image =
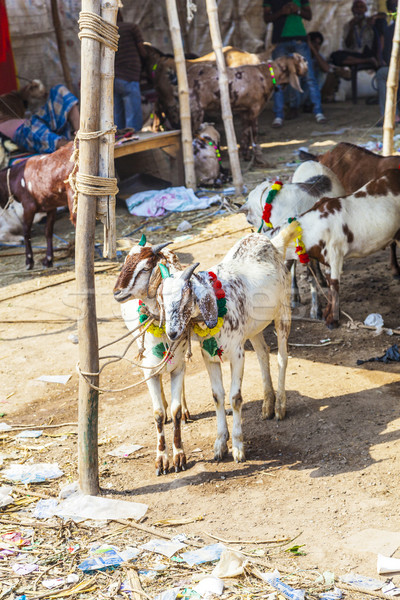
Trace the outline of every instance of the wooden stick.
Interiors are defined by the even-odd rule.
[[[52,18],[56,36],[57,44],[58,49],[64,78],[67,88],[71,91],[73,91],[73,87],[71,75],[66,53],[64,39],[60,20],[58,7],[57,0],[51,0],[51,8]]]
[[[196,189],[196,179],[194,167],[194,162],[192,140],[191,119],[188,84],[185,60],[182,43],[178,14],[175,0],[166,0],[167,11],[177,73],[181,128],[183,156],[186,187]]]
[[[76,232],[76,263],[77,303],[79,312],[78,325],[79,349],[79,361],[81,369],[85,372],[95,373],[99,371],[98,338],[96,315],[94,265],[94,253],[96,214],[96,198],[79,192],[78,201]],[[97,495],[99,491],[98,452],[98,392],[92,388],[84,378],[79,377],[78,420],[78,468],[80,489],[86,494]],[[81,39],[81,97],[80,130],[84,132],[99,131],[100,83],[100,42],[85,36]],[[80,174],[98,175],[99,155],[99,138],[80,140],[79,151],[79,170]],[[100,0],[82,0],[82,12],[94,13],[100,16]],[[98,387],[99,376],[89,378],[90,383]]]
[[[207,11],[210,31],[213,48],[215,53],[219,76],[219,84],[221,100],[221,109],[225,130],[233,181],[235,188],[236,194],[241,194],[243,191],[243,181],[238,154],[236,137],[234,127],[229,94],[229,90],[227,70],[223,53],[220,29],[218,19],[218,10],[216,0],[206,0]]]
[[[2,433],[6,433],[10,432],[23,430],[28,429],[43,429],[58,428],[66,426],[78,426],[78,423],[72,422],[70,423],[66,423],[47,425],[31,425],[33,424],[27,425],[14,425],[8,430],[3,431]]]
[[[136,529],[163,539],[171,540],[175,536],[171,535],[165,534],[146,526],[132,521],[133,522],[123,519],[112,519],[112,521],[125,525],[132,528]],[[194,541],[184,541],[188,545],[198,547],[202,547],[202,544]]]
[[[215,539],[223,543],[230,544],[255,544],[257,545],[262,544],[281,543],[285,543],[291,541],[291,539],[287,538],[267,540],[252,540],[254,541],[248,540],[249,541],[243,540],[226,540],[222,538],[216,536],[207,532],[203,532],[209,537]]]
[[[224,236],[224,237],[248,230],[253,227],[249,225],[249,226],[235,230],[225,232],[218,234],[212,235],[202,239],[195,241],[181,244],[177,245],[173,244],[174,252],[194,245],[199,244]]]
[[[395,123],[397,100],[397,93],[399,76],[400,62],[400,19],[396,17],[392,48],[386,87],[386,96],[384,120],[383,131],[383,155],[388,156],[394,153],[394,144],[393,140]],[[397,15],[400,15],[400,0],[398,0],[397,9]]]

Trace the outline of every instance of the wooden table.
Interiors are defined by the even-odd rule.
[[[151,174],[162,179],[170,181],[173,186],[184,185],[184,173],[180,130],[175,130],[157,133],[138,133],[139,139],[115,146],[114,155],[116,162],[116,169],[120,178],[125,179],[136,173],[142,173]]]

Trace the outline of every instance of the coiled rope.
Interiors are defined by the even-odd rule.
[[[118,45],[119,35],[117,26],[106,21],[97,14],[89,12],[80,12],[78,23],[81,30],[78,35],[80,40],[84,37],[92,39],[105,45],[112,50],[117,51],[118,49]]]

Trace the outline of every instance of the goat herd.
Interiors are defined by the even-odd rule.
[[[198,263],[184,268],[174,253],[166,248],[169,242],[152,247],[142,238],[127,256],[114,289],[114,297],[121,305],[123,318],[130,331],[140,330],[139,348],[152,402],[157,434],[156,474],[168,473],[169,461],[164,432],[167,405],[162,385],[160,365],[171,375],[171,412],[173,424],[173,465],[176,471],[185,469],[186,461],[181,434],[181,419],[188,417],[184,389],[185,359],[190,352],[191,338],[200,342],[201,350],[210,379],[217,416],[217,433],[214,449],[215,459],[220,460],[227,454],[229,437],[225,412],[221,360],[229,361],[231,369],[230,401],[233,413],[232,454],[237,462],[245,460],[241,420],[242,400],[241,389],[245,360],[244,343],[250,339],[260,364],[263,386],[262,418],[284,419],[286,410],[285,377],[287,362],[287,341],[291,324],[290,291],[286,258],[294,264],[297,258],[303,263],[315,261],[324,265],[330,300],[324,312],[326,324],[333,328],[339,323],[339,281],[345,258],[366,256],[390,244],[393,275],[400,279],[400,271],[396,256],[396,242],[400,242],[400,175],[398,157],[381,157],[349,143],[340,143],[330,152],[303,163],[295,172],[292,183],[264,182],[252,191],[242,209],[249,223],[259,230],[237,242],[220,263],[205,271],[195,272]],[[279,376],[276,396],[272,386],[269,365],[269,349],[263,337],[263,330],[273,321],[277,332]],[[319,313],[316,290],[313,286],[311,314],[316,317]],[[296,285],[292,282],[292,288],[295,300]]]

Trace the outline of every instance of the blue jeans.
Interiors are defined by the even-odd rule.
[[[121,79],[115,78],[114,83],[114,117],[115,123],[118,129],[122,129],[130,127],[134,128],[136,132],[141,130],[143,124],[141,102],[141,95],[139,82],[134,81],[130,82]]]
[[[274,60],[279,57],[292,54],[295,52],[301,55],[307,60],[308,66],[308,72],[304,79],[307,84],[311,101],[313,105],[313,111],[315,115],[322,112],[321,99],[320,92],[312,64],[311,52],[306,41],[298,40],[289,40],[278,43],[272,54]],[[274,96],[273,105],[273,109],[275,116],[284,119],[284,94],[280,86],[277,86]]]

